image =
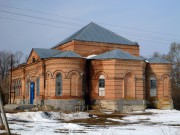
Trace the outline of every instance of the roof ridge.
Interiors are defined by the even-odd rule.
[[[92,22],[82,28],[80,31],[81,32],[77,35],[77,39],[78,38],[84,33],[86,29],[88,29],[90,25],[95,24]]]
[[[121,36],[116,33],[101,26],[93,22],[90,23],[79,30],[73,34],[63,40],[56,45],[51,48],[53,48],[58,47],[56,46],[62,45],[73,40],[85,41],[94,42],[109,43],[116,44],[133,45],[137,45],[136,43],[129,40]]]
[[[117,53],[118,49],[117,49],[113,51],[115,52],[114,55],[115,57],[116,53],[118,57],[118,51]]]
[[[51,57],[73,57],[82,58],[82,56],[70,50],[66,50],[68,51],[65,51],[61,53],[57,54]],[[61,56],[58,56],[59,55]]]
[[[51,48],[54,48],[60,45],[60,44],[63,43],[63,41],[65,41],[64,43],[66,43],[66,41],[68,38],[71,38],[72,36],[73,38],[71,40],[74,40],[75,38],[79,38],[81,36],[78,33],[80,33],[81,34],[83,32],[83,30],[85,30],[90,24],[96,24],[92,22],[90,23],[89,24],[81,28],[82,28],[75,32],[76,32],[71,35],[67,37],[56,45]],[[73,37],[74,36],[74,37]]]
[[[131,54],[120,49],[114,49],[116,50],[112,50],[101,54],[93,57],[90,59],[119,59],[134,60],[145,60],[139,57],[137,57]]]
[[[71,51],[66,51],[66,56],[69,56],[67,55],[72,54]]]

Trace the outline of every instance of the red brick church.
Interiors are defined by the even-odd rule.
[[[173,106],[171,95],[171,78],[170,76],[172,65],[171,63],[161,58],[156,57],[147,59],[140,57],[138,44],[120,36],[115,33],[92,22],[75,33],[65,39],[58,44],[49,49],[39,48],[33,48],[26,63],[27,64],[20,65],[12,70],[12,77],[11,100],[12,101],[17,104],[41,104],[54,106],[55,109],[71,111],[75,110],[76,106],[80,106],[82,109],[87,105],[93,108],[98,106],[103,109],[108,109],[116,111],[133,110],[141,110],[150,107],[162,109],[171,109]]]

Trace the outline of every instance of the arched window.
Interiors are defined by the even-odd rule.
[[[71,81],[70,79],[71,83],[71,86],[70,84],[71,88],[70,87],[71,91],[71,93],[70,91],[72,97],[73,96],[77,96],[78,86],[78,78],[74,73],[71,77]]]
[[[18,84],[18,80],[15,80],[14,90],[16,98],[18,95],[17,96],[18,92],[17,90],[19,89],[17,89],[18,87],[17,88]]]
[[[11,90],[14,91],[15,83],[14,79],[12,82],[12,85]]]
[[[62,77],[61,73],[58,73],[56,76],[56,96],[61,96],[62,94]]]
[[[39,79],[39,77],[37,77],[36,80],[36,96],[39,96],[40,92]]]
[[[156,77],[151,77],[150,80],[150,97],[156,97],[157,95],[157,82]]]
[[[105,79],[104,75],[100,75],[99,78],[99,96],[105,96]]]
[[[22,80],[18,79],[17,84],[17,96],[20,96],[21,82],[21,81]]]
[[[46,77],[46,94],[45,92],[46,97],[49,97],[49,94],[51,90],[49,89],[51,89],[50,85],[51,87],[50,78],[50,74],[48,73]]]
[[[19,90],[21,95],[22,89],[22,80],[20,79]]]
[[[167,76],[166,75],[163,79],[163,92],[165,97],[168,97],[169,95],[169,77]]]
[[[26,95],[28,98],[29,94],[30,86],[30,81],[27,81],[26,84]]]
[[[134,98],[135,96],[135,91],[134,93],[135,90],[134,85],[135,87],[134,82],[135,84],[134,80],[135,81],[132,72],[131,74],[130,72],[126,74],[124,80],[124,98]]]

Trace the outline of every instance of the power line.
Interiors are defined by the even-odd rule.
[[[70,23],[72,22],[65,22],[57,20],[50,19],[48,18],[40,17],[29,15],[18,13],[8,11],[0,10],[0,12],[11,14],[13,14],[23,16],[37,19],[49,21],[63,24],[77,26],[80,24]],[[165,40],[163,39],[165,38],[161,39],[159,40]],[[178,39],[174,39],[172,40],[177,40]],[[146,36],[144,35],[143,35],[144,37]],[[165,41],[167,39],[166,37]],[[163,37],[158,37],[161,38]],[[136,32],[135,34],[137,34]],[[169,39],[171,40],[173,39]],[[132,33],[131,34],[132,36]]]
[[[0,16],[1,19],[4,19],[14,21],[23,22],[36,24],[41,25],[53,27],[58,28],[68,29],[77,30],[72,28],[67,28],[58,26],[52,25],[41,23],[34,22],[30,21],[17,19],[5,17],[2,17]],[[164,43],[166,42],[161,42],[160,40],[160,42],[152,40],[141,39],[141,41],[148,41],[158,43]],[[143,36],[138,35],[138,36],[138,41],[140,36],[140,38],[143,37]],[[125,34],[128,35],[134,35],[132,34]],[[134,36],[136,36],[135,34]],[[119,33],[119,32],[118,31],[118,33]],[[168,42],[168,44],[169,44],[169,43]]]
[[[179,39],[173,39],[161,37],[154,36],[150,35],[152,36],[144,35],[143,35],[135,33],[131,33],[124,31],[121,31],[121,34],[119,31],[117,32],[115,32],[121,35],[125,34],[123,35],[128,35],[137,37],[137,34],[139,38],[140,37],[147,38],[149,38],[157,40],[170,41],[174,40],[175,41]],[[123,32],[123,34],[122,33]]]
[[[23,16],[37,19],[49,21],[63,24],[77,26],[80,24],[77,24],[69,22],[65,22],[57,20],[50,19],[48,18],[40,17],[29,15],[18,13],[8,11],[0,10],[0,12],[11,14],[13,14]],[[161,40],[167,40],[167,38],[161,37],[156,37],[154,38],[159,38]],[[144,36],[149,37],[151,36],[142,35],[141,33],[141,36],[146,37]],[[178,40],[176,39],[168,39],[171,40]],[[133,34],[137,35],[137,33],[135,33]],[[131,36],[132,34],[133,33],[130,34]]]
[[[155,31],[145,30],[137,28],[136,28],[125,26],[120,25],[122,26],[119,25],[115,25],[104,23],[100,23],[103,24],[115,27],[122,27],[128,29],[132,29],[145,32],[150,32],[151,33],[164,35],[173,36],[179,37],[179,36],[171,34],[163,33]]]
[[[75,20],[80,21],[84,21],[88,22],[87,21],[89,22],[89,20],[87,20],[76,18],[65,16],[55,14],[51,13],[45,12],[34,10],[29,9],[19,8],[11,6],[4,5],[0,4],[1,7],[11,8],[25,11],[29,11],[31,12],[43,14],[55,16],[66,18]],[[120,27],[128,29],[132,29],[145,32],[149,32],[151,33],[164,35],[173,36],[179,37],[179,36],[171,34],[163,33],[155,31],[148,30],[144,30],[139,28],[130,27],[121,25],[107,24],[108,23],[96,22],[98,23],[105,24],[103,25],[108,25],[114,27]]]
[[[11,18],[5,17],[0,16],[1,19],[4,19],[14,21],[23,22],[37,24],[47,26],[58,28],[68,29],[75,30],[77,29],[69,28],[68,28],[57,26],[47,24],[34,22],[32,21],[23,20]]]
[[[66,16],[59,15],[55,14],[42,11],[38,11],[29,9],[19,8],[11,6],[4,5],[0,4],[1,7],[12,8],[12,9],[16,9],[24,11],[28,11],[36,13],[48,15],[60,17],[71,19],[79,21],[82,21],[89,22],[89,20],[80,19]]]
[[[16,15],[28,17],[37,19],[44,20],[48,21],[55,22],[63,24],[71,25],[72,26],[76,26],[80,24],[77,24],[69,22],[65,22],[57,20],[50,19],[48,18],[40,17],[29,15],[19,13],[13,12],[8,11],[0,10],[0,12],[11,14],[15,14]],[[4,17],[0,17],[3,19],[18,21],[26,22],[31,23],[42,25],[54,27],[61,28],[57,26],[41,23],[33,22],[31,21],[21,20]],[[156,38],[160,38],[157,40],[163,40],[163,41],[167,39],[168,38],[159,37],[155,37]],[[138,38],[139,37],[147,37],[146,35],[142,35],[138,34]],[[128,33],[128,35],[130,35],[137,36],[137,33],[134,33],[134,35],[131,33],[132,34]],[[60,27],[62,28],[66,29],[70,29],[72,28],[68,28]],[[154,37],[152,37],[149,36],[152,40]],[[173,39],[176,40],[178,39]],[[171,38],[170,40],[172,40]]]
[[[164,43],[162,44],[168,44],[172,42],[165,42],[152,40],[150,39],[151,40],[148,39],[138,38],[137,42],[138,41],[144,41],[157,43],[162,43],[160,44]]]
[[[19,13],[13,12],[2,10],[0,10],[0,12],[11,14],[23,16],[37,19],[49,21],[63,24],[69,25],[73,26],[71,25],[76,26],[82,26],[82,25],[69,22],[65,22],[57,20],[47,18],[34,16],[30,15],[23,14]]]

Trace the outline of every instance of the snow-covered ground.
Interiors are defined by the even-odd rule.
[[[138,115],[140,114],[133,114],[129,116],[121,118],[107,118],[108,121],[115,121],[123,124],[120,125],[94,125],[88,126],[81,123],[70,123],[64,122],[69,120],[78,119],[90,119],[88,113],[82,112],[68,114],[57,112],[26,112],[10,114],[6,114],[8,119],[10,128],[12,133],[15,133],[23,135],[54,135],[58,134],[67,135],[180,135],[180,111],[174,110],[157,110],[153,109],[149,110],[145,110],[149,114]],[[0,130],[0,134],[5,131]]]

